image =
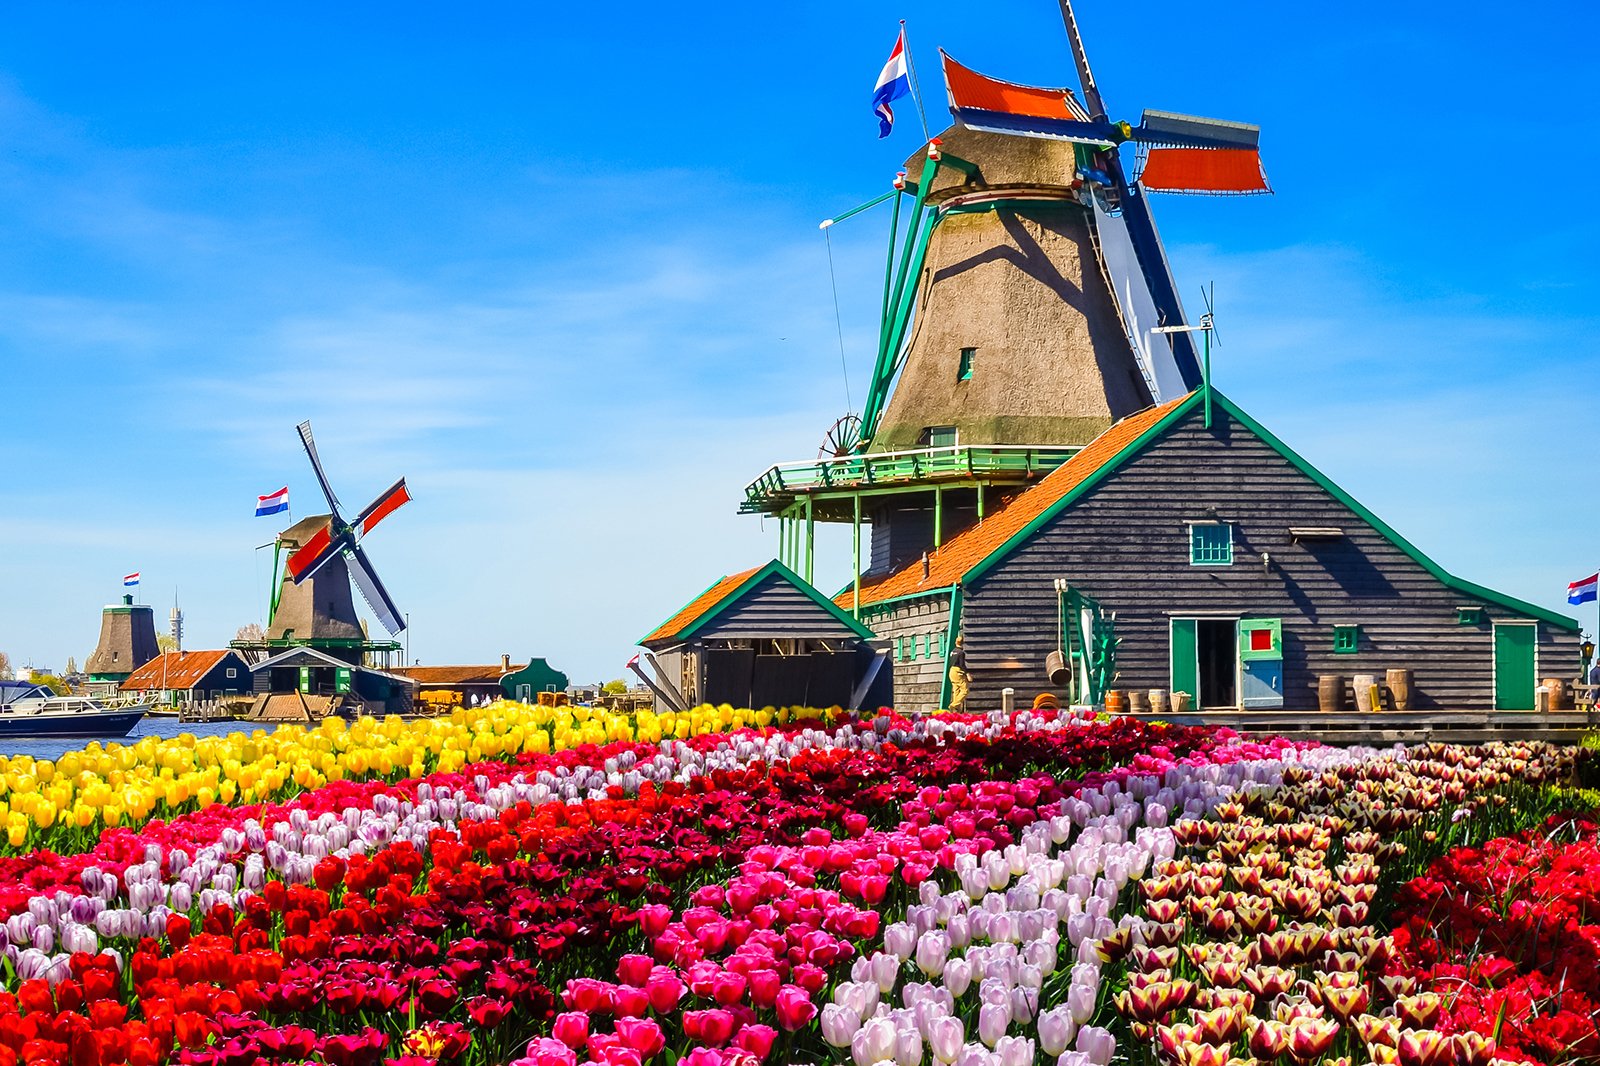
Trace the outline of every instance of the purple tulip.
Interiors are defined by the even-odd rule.
[[[1032,1066],[1035,1056],[1034,1041],[1023,1037],[1008,1037],[1000,1038],[995,1047],[996,1057],[1001,1066]]]
[[[918,968],[928,977],[938,977],[944,972],[951,947],[949,936],[940,932],[927,932],[917,942],[915,957]]]
[[[1011,1022],[1010,1006],[996,1003],[984,1003],[979,1010],[977,1030],[980,1040],[992,1049],[1000,1037],[1004,1035]]]
[[[835,1003],[823,1005],[820,1022],[823,1039],[831,1046],[839,1048],[849,1047],[861,1024],[861,1015],[849,1006]]]
[[[893,1059],[897,1066],[920,1066],[923,1056],[923,1041],[920,1033],[914,1028],[899,1028],[897,1031]]]
[[[954,998],[959,1000],[967,990],[971,983],[973,975],[973,969],[969,961],[964,958],[952,958],[947,961],[942,975],[944,984]]]
[[[857,1066],[870,1066],[892,1056],[896,1040],[896,1029],[893,1022],[886,1018],[874,1018],[862,1026],[856,1033],[851,1043],[852,1057]]]
[[[1116,1050],[1116,1039],[1106,1028],[1094,1026],[1085,1026],[1078,1031],[1076,1043],[1077,1050],[1085,1054],[1093,1066],[1109,1066]]]
[[[933,1019],[929,1024],[927,1035],[929,1047],[935,1060],[946,1065],[954,1063],[961,1051],[965,1036],[963,1023],[958,1018],[946,1016]]]
[[[896,922],[886,927],[883,934],[884,950],[899,962],[903,962],[910,958],[916,946],[916,932],[908,923]]]
[[[1037,1023],[1039,1048],[1048,1056],[1059,1056],[1069,1047],[1076,1030],[1076,1024],[1066,1006],[1059,1006],[1043,1012],[1038,1016]]]

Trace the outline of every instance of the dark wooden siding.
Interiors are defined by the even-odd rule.
[[[949,592],[925,598],[902,601],[863,617],[878,639],[875,644],[889,648],[894,680],[893,691],[896,709],[903,711],[925,711],[938,709],[944,674],[943,642],[949,625]],[[930,655],[921,651],[929,638],[937,638],[936,651]],[[900,655],[914,637],[917,642],[917,654]]]
[[[693,642],[708,639],[763,638],[858,639],[856,633],[814,600],[778,574],[771,574],[722,610],[691,635]]]
[[[1019,702],[1048,689],[1043,659],[1057,644],[1056,578],[1064,578],[1117,613],[1119,689],[1169,688],[1169,620],[1174,617],[1231,615],[1283,619],[1285,709],[1316,709],[1318,675],[1383,674],[1388,667],[1414,670],[1414,707],[1433,709],[1493,709],[1493,620],[1523,620],[1515,611],[1470,596],[1445,585],[1250,431],[1219,411],[1209,431],[1195,412],[1103,481],[965,591],[962,625],[974,685],[972,707],[997,706],[1001,687],[1015,686]],[[1234,526],[1234,565],[1208,568],[1188,564],[1188,521],[1208,519],[1208,507]],[[1573,676],[1578,669],[1577,633],[1540,622],[1537,676]],[[1289,527],[1340,527],[1346,536],[1334,542],[1290,544]],[[1361,627],[1357,654],[1333,653],[1333,626],[1352,623]],[[1482,625],[1458,625],[1456,607],[1482,606],[1487,619]]]

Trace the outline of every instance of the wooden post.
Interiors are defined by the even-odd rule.
[[[814,584],[814,502],[811,496],[807,495],[805,502],[805,570],[804,575],[808,584]]]
[[[861,499],[859,494],[854,494],[853,499],[854,509],[853,526],[853,616],[859,619],[860,613],[861,567],[860,523],[861,517]]]
[[[943,490],[942,486],[935,486],[934,545],[937,550],[942,544],[942,506]]]
[[[981,523],[985,515],[985,483],[980,480],[977,484],[977,519]]]

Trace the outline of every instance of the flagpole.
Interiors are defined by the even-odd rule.
[[[919,114],[919,119],[924,132],[925,142],[931,141],[931,135],[926,119],[917,77],[911,55],[908,38],[905,44],[905,53],[913,98]],[[900,23],[902,30],[902,38],[905,39],[905,33],[906,21],[902,19]]]

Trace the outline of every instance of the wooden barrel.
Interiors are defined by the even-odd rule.
[[[1129,714],[1140,714],[1149,712],[1154,709],[1143,690],[1130,690],[1127,695],[1128,709]]]
[[[1319,709],[1324,712],[1335,712],[1342,709],[1344,682],[1342,675],[1320,675],[1318,689]]]
[[[1064,655],[1060,650],[1048,652],[1045,661],[1045,671],[1052,685],[1057,687],[1064,688],[1068,686],[1071,680],[1071,673],[1066,664]]]
[[[1163,715],[1169,712],[1170,705],[1167,690],[1161,689],[1151,689],[1148,694],[1151,712],[1157,715]]]
[[[1407,668],[1395,668],[1387,670],[1385,683],[1391,694],[1395,710],[1403,712],[1412,709],[1412,671]]]
[[[1052,693],[1045,692],[1037,694],[1031,703],[1034,710],[1054,710],[1059,709],[1060,704],[1058,698]]]
[[[1376,674],[1356,674],[1353,679],[1354,696],[1357,710],[1362,713],[1369,713],[1376,709],[1373,702],[1373,691],[1376,687]]]
[[[1118,690],[1108,690],[1105,695],[1105,709],[1108,714],[1122,714],[1127,712],[1127,703],[1124,694]]]
[[[1189,711],[1191,707],[1192,696],[1188,693],[1179,691],[1172,693],[1172,709],[1173,713],[1183,713]]]
[[[1567,684],[1564,678],[1547,678],[1542,680],[1542,684],[1549,689],[1549,711],[1560,711],[1570,709],[1567,693]]]

